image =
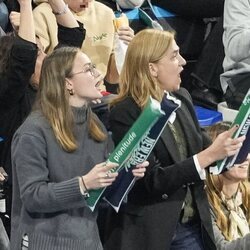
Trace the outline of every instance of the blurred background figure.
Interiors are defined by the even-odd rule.
[[[221,84],[224,94],[225,99],[229,108],[238,110],[246,94],[250,87],[250,82],[249,84],[250,76],[250,52],[249,48],[250,44],[249,40],[250,32],[249,28],[250,24],[250,2],[243,0],[225,0],[224,11],[224,26],[223,41],[225,53],[225,57],[223,63],[224,72],[221,76]]]
[[[112,91],[112,84],[117,84],[119,76],[116,66],[114,54],[114,44],[115,30],[113,22],[115,17],[112,9],[97,1],[93,0],[65,0],[65,2],[77,20],[85,25],[86,33],[86,37],[82,45],[82,51],[88,55],[101,73],[105,76],[104,83],[107,87],[108,90]],[[37,5],[33,12],[35,23],[36,33],[45,49],[45,52],[49,54],[52,52],[58,41],[57,38],[57,26],[56,21],[49,4],[47,0],[33,0]],[[119,38],[125,43],[129,43],[132,39],[134,35],[133,30],[128,26],[123,26],[119,29],[118,34]],[[105,86],[101,83],[100,89],[105,91]]]
[[[210,205],[211,214],[213,222],[213,227],[215,238],[216,248],[219,250],[225,249],[229,250],[234,249],[250,249],[250,229],[249,231],[250,223],[250,185],[248,181],[248,177],[250,160],[250,153],[246,160],[240,164],[236,164],[227,171],[219,175],[215,175],[207,174],[206,189]],[[229,129],[231,124],[222,122],[209,127],[208,132],[213,140],[221,133]]]
[[[9,20],[8,15],[9,17],[9,12],[7,7],[3,0],[0,0],[0,26],[4,32],[5,31],[6,31]]]

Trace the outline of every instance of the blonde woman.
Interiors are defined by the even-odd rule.
[[[211,209],[211,213],[213,220],[213,226],[215,237],[216,246],[218,250],[227,249],[227,250],[240,249],[250,249],[250,232],[249,228],[250,224],[250,185],[248,181],[248,175],[250,160],[250,153],[247,158],[243,163],[234,165],[231,169],[219,175],[207,175],[207,193]],[[228,129],[229,125],[225,123],[220,123],[213,126],[209,129],[212,139],[220,133]]]
[[[136,250],[141,249],[145,250],[188,249],[215,249],[211,218],[209,214],[209,207],[203,183],[205,168],[217,160],[223,158],[227,155],[233,155],[241,146],[244,137],[232,141],[230,137],[236,129],[235,127],[219,136],[211,146],[208,138],[199,126],[189,93],[185,89],[180,88],[181,80],[180,75],[186,62],[184,58],[180,55],[179,48],[172,33],[165,31],[147,29],[138,33],[129,44],[120,80],[120,91],[111,111],[110,122],[114,142],[117,144],[139,115],[147,102],[150,96],[161,101],[165,92],[181,100],[181,106],[176,113],[176,119],[166,126],[153,151],[149,158],[150,165],[144,178],[136,183],[128,197],[128,202],[118,216],[114,215],[117,221],[113,220],[110,224],[117,222],[113,227],[106,239],[106,249],[111,250]]]

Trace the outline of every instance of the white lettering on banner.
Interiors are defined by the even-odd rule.
[[[143,162],[147,157],[155,144],[155,142],[156,140],[151,138],[146,135],[142,140],[138,147],[134,151],[134,152],[130,157],[128,161],[124,165],[127,172],[128,172],[129,168]]]
[[[250,124],[250,117],[248,117],[245,123],[240,132],[240,135],[245,135],[246,134]]]
[[[136,136],[135,132],[131,132],[133,133],[129,134],[128,139],[123,143],[122,144],[121,148],[117,151],[114,157],[114,159],[118,162],[119,162],[119,158],[121,157],[128,147],[133,141],[136,137]]]

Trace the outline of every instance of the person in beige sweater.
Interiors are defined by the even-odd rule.
[[[115,17],[113,11],[108,7],[101,3],[94,0],[64,0],[65,2],[73,13],[78,22],[83,23],[86,30],[86,36],[82,46],[82,51],[88,55],[101,73],[105,76],[105,80],[110,83],[118,83],[118,73],[115,65],[115,61],[113,53],[115,30],[113,22]],[[57,25],[55,17],[47,0],[32,0],[38,5],[33,11],[36,33],[39,37],[47,53],[50,54],[58,42],[57,39]],[[118,31],[119,38],[128,44],[132,40],[134,33],[130,27],[121,27]]]

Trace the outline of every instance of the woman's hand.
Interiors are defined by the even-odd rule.
[[[132,29],[128,26],[125,27],[123,26],[118,29],[118,33],[119,39],[123,41],[124,43],[128,45],[130,43],[134,36],[134,32],[133,29]]]
[[[18,31],[20,24],[20,13],[15,11],[11,11],[9,16],[10,22],[14,31],[18,32]]]
[[[136,165],[136,166],[132,171],[132,172],[134,176],[135,177],[139,179],[140,178],[144,177],[146,171],[146,167],[150,164],[149,163],[148,161],[144,161],[143,163]]]
[[[239,138],[232,139],[233,134],[235,133],[239,126],[235,126],[224,132],[220,134],[219,134],[212,144],[212,145],[208,147],[208,148],[197,154],[197,157],[200,164],[201,168],[204,168],[208,166],[214,162],[236,154],[240,149],[245,139],[245,136],[237,137]]]
[[[216,160],[220,160],[230,156],[234,155],[238,152],[242,145],[244,140],[245,140],[245,136],[242,136],[238,138],[234,139],[232,139],[233,134],[235,133],[238,128],[239,127],[235,126],[224,132],[220,134],[219,134],[213,143],[210,147],[210,149]]]
[[[86,175],[82,176],[83,179],[87,189],[89,189],[88,190],[101,188],[109,186],[113,183],[118,175],[117,171],[113,173],[111,170],[114,168],[118,167],[118,164],[109,162],[109,163],[104,162],[94,166],[94,168],[89,171]]]

